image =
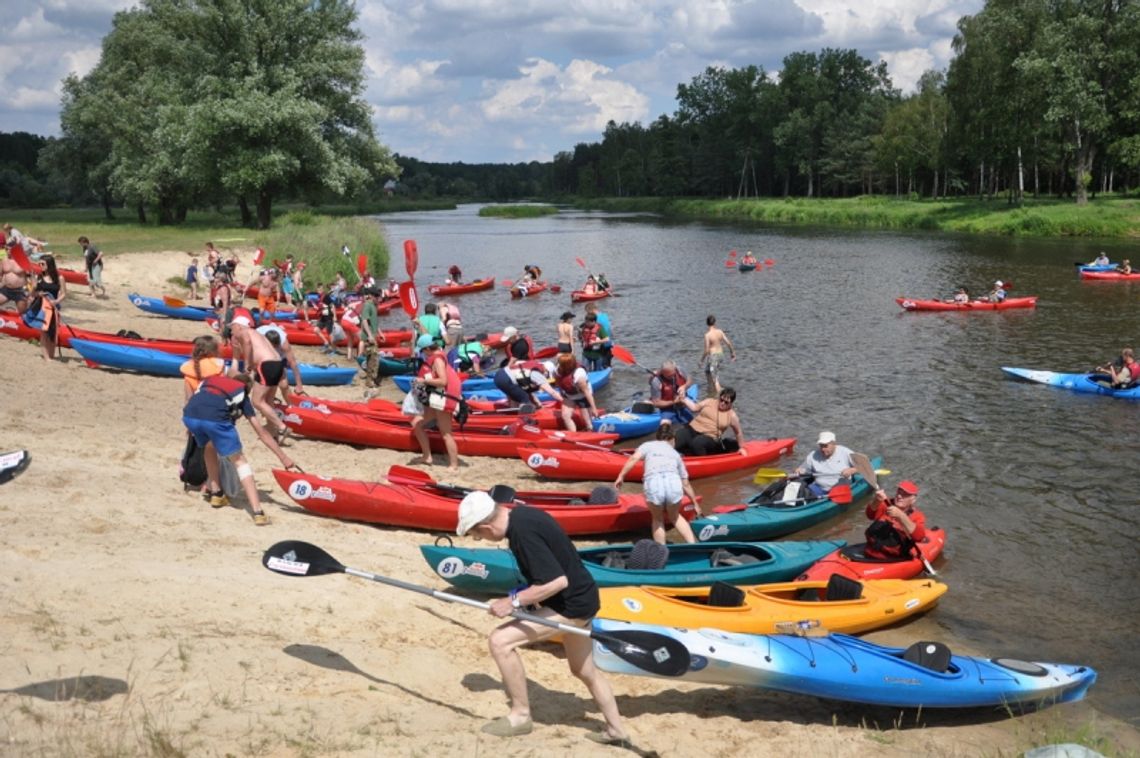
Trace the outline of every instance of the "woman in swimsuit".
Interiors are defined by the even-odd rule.
[[[54,257],[46,253],[42,258],[44,267],[38,278],[35,290],[41,298],[44,322],[41,328],[40,342],[44,360],[52,360],[57,352],[58,332],[60,320],[59,303],[66,298],[66,284],[59,274]]]

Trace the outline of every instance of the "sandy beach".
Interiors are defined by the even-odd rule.
[[[278,539],[303,539],[321,546],[347,565],[443,589],[416,549],[433,535],[308,516],[277,488],[269,471],[277,459],[242,429],[271,526],[256,528],[241,497],[230,508],[212,509],[195,493],[185,493],[177,477],[183,442],[181,381],[89,368],[69,349],[61,361],[43,362],[37,346],[4,337],[0,338],[3,450],[25,447],[34,456],[30,469],[0,490],[0,591],[6,612],[0,620],[3,753],[9,755],[551,755],[619,755],[584,738],[603,724],[586,689],[570,675],[556,645],[525,651],[536,731],[507,741],[479,732],[480,725],[506,712],[505,697],[485,642],[494,620],[480,611],[344,576],[288,579],[262,569],[260,555]],[[1016,755],[1035,745],[1068,741],[1092,728],[1106,753],[1140,754],[1140,733],[1081,702],[1013,718],[1001,710],[950,714],[865,708],[757,691],[611,676],[622,713],[640,751],[670,755],[908,756]],[[185,253],[165,252],[114,256],[105,270],[108,299],[91,298],[86,287],[69,286],[65,320],[88,329],[187,339],[203,332],[203,325],[146,315],[130,304],[126,294],[178,294],[165,281],[186,268]],[[408,464],[413,454],[302,440],[292,441],[289,454],[308,472],[352,478],[379,478],[390,464]],[[534,479],[520,460],[469,459],[455,483],[560,488]],[[936,612],[913,623],[868,635],[885,643],[942,638]],[[311,389],[317,397],[360,400],[362,388]],[[979,653],[965,640],[946,640],[956,652]],[[383,326],[403,328],[407,321],[397,310]],[[303,360],[322,362],[315,348],[299,348]],[[398,399],[390,382],[383,396]]]

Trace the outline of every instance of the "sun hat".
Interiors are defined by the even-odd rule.
[[[836,436],[833,432],[827,431],[822,431],[817,440],[817,445],[829,444],[836,442]]]
[[[433,335],[423,334],[418,337],[415,344],[417,350],[421,350],[432,347],[435,342]]]
[[[508,326],[502,330],[502,338],[504,341],[512,338],[518,335],[518,329],[513,326]]]
[[[897,486],[897,490],[906,494],[914,495],[918,494],[919,490],[918,486],[912,480],[902,480]]]
[[[483,491],[475,491],[466,495],[461,502],[458,511],[458,523],[456,532],[458,536],[464,536],[475,526],[489,517],[494,511],[496,504],[491,495]]]

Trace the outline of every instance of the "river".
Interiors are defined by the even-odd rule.
[[[777,465],[794,466],[824,429],[835,431],[841,444],[884,458],[889,486],[903,478],[916,480],[928,522],[947,528],[947,548],[936,569],[951,589],[934,612],[881,640],[903,643],[910,639],[944,639],[963,652],[1092,665],[1100,676],[1089,697],[1093,706],[1140,726],[1140,659],[1133,650],[1140,624],[1140,500],[1132,478],[1140,444],[1140,405],[1126,401],[1078,394],[1004,378],[1000,365],[1077,372],[1115,356],[1122,345],[1136,346],[1140,284],[1080,282],[1072,264],[1106,250],[1112,259],[1140,259],[1140,248],[1120,241],[1042,240],[664,221],[648,217],[566,211],[549,218],[519,220],[480,218],[474,205],[452,211],[390,215],[381,218],[393,252],[393,275],[402,275],[402,240],[413,237],[419,245],[421,293],[458,261],[467,278],[513,279],[534,262],[564,293],[511,302],[503,288],[458,299],[467,329],[497,331],[510,323],[531,334],[539,346],[553,343],[558,315],[570,308],[568,292],[586,279],[575,258],[606,275],[621,297],[603,301],[619,341],[648,367],[672,357],[692,373],[700,356],[706,315],[713,313],[741,355],[723,371],[722,382],[738,389],[737,407],[747,436],[797,436],[796,454]],[[894,297],[947,297],[960,283],[979,295],[997,278],[1012,282],[1011,296],[1037,294],[1037,309],[978,313],[905,313]],[[600,404],[616,409],[647,387],[645,372],[616,364],[614,383],[598,395]],[[738,502],[755,490],[750,473],[695,482],[698,493],[719,503]],[[866,523],[859,507],[790,539],[842,538],[859,542]],[[723,264],[730,249],[773,259],[775,265],[745,275]]]

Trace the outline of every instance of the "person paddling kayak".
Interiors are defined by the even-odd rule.
[[[898,484],[895,498],[889,500],[882,489],[877,490],[875,499],[866,507],[866,517],[874,522],[865,530],[866,546],[864,552],[868,557],[884,559],[900,559],[908,557],[915,543],[925,538],[925,515],[915,507],[919,489],[915,483],[909,480],[904,480]]]
[[[809,452],[803,463],[792,472],[796,476],[810,476],[814,479],[807,487],[815,497],[824,497],[835,486],[841,482],[850,483],[850,479],[858,470],[852,457],[856,454],[850,449],[837,443],[835,434],[830,431],[822,431],[818,437],[816,449]]]

